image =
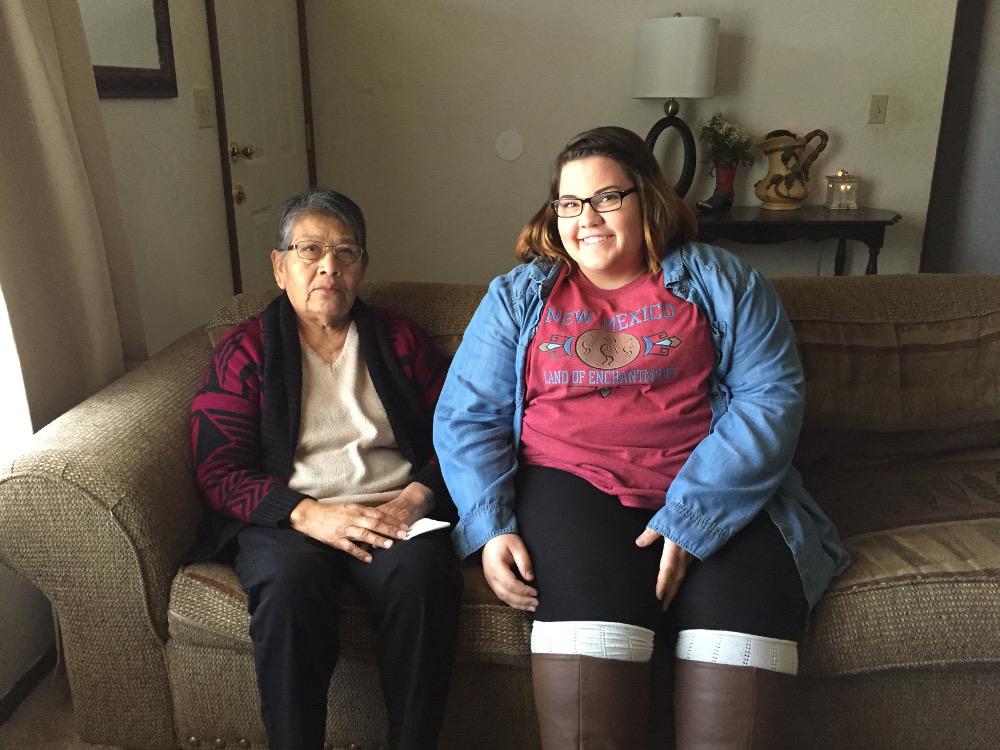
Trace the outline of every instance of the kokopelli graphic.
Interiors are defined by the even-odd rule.
[[[576,352],[578,357],[589,366],[604,370],[621,368],[633,362],[639,355],[641,348],[639,340],[633,335],[625,333],[614,333],[599,329],[591,329],[580,335],[577,341]]]

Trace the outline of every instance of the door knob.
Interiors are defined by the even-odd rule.
[[[234,203],[238,205],[243,203],[246,201],[247,197],[246,193],[242,185],[238,184],[234,186],[233,193],[233,197]]]
[[[241,147],[237,142],[231,142],[229,145],[229,153],[233,161],[238,161],[241,156],[251,160],[255,153],[255,148],[251,143]]]

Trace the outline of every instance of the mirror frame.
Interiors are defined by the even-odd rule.
[[[160,64],[158,68],[142,68],[93,65],[99,98],[174,98],[178,96],[168,9],[168,0],[151,0],[153,4],[157,47]]]

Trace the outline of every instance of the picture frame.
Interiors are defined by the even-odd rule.
[[[156,55],[159,61],[159,67],[134,67],[110,65],[94,65],[93,69],[99,98],[106,99],[131,98],[174,98],[178,97],[168,6],[168,0],[148,0],[152,5],[152,21],[156,27],[148,31],[155,31]],[[81,12],[85,11],[85,5],[81,3]],[[93,48],[92,56],[97,57]]]

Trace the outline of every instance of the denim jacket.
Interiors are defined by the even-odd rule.
[[[791,325],[773,288],[761,274],[721,248],[689,242],[666,256],[661,263],[665,287],[698,307],[710,324],[717,358],[707,392],[713,415],[709,433],[691,454],[666,491],[664,505],[647,525],[700,559],[710,556],[764,509],[780,531],[795,559],[810,609],[816,603],[833,578],[847,567],[849,559],[833,526],[804,487],[792,461],[804,414],[804,379]],[[525,361],[546,300],[561,265],[538,258],[494,279],[469,325],[450,368],[435,413],[434,442],[443,475],[461,517],[452,537],[458,554],[465,558],[498,534],[518,532],[514,509],[514,487],[525,398]]]

